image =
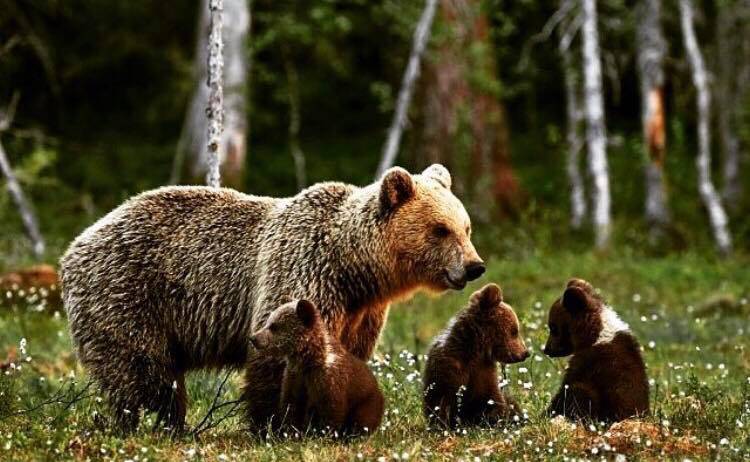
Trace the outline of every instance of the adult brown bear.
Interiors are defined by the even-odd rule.
[[[78,357],[108,396],[117,423],[125,432],[137,426],[141,409],[158,412],[157,422],[179,431],[185,423],[185,372],[200,368],[245,367],[246,375],[245,396],[251,421],[262,422],[276,405],[284,365],[254,353],[248,340],[275,308],[291,298],[306,298],[318,306],[329,329],[355,357],[370,358],[392,302],[421,288],[436,290],[459,289],[482,274],[485,266],[470,241],[470,221],[463,205],[450,191],[451,179],[446,168],[435,164],[416,176],[399,167],[388,170],[381,180],[362,188],[339,183],[319,183],[290,198],[253,197],[232,190],[201,187],[165,187],[133,197],[79,235],[61,259],[63,297]]]

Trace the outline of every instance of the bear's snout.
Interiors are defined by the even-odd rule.
[[[527,350],[522,351],[524,352],[511,354],[509,360],[506,362],[510,364],[515,363],[519,363],[524,361],[530,356],[530,352]]]
[[[486,267],[483,261],[479,261],[475,262],[471,262],[465,266],[465,276],[468,281],[472,281],[478,279],[486,271]]]
[[[563,351],[552,347],[549,345],[545,345],[545,346],[542,351],[546,355],[550,358],[567,356]]]

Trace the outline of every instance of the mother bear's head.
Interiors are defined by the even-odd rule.
[[[421,283],[434,290],[461,289],[470,281],[478,278],[485,272],[485,266],[471,241],[471,221],[463,205],[451,192],[451,175],[443,165],[434,164],[415,176],[400,167],[390,168],[381,178],[379,199],[381,212],[384,219],[384,233],[389,253],[398,259],[397,263],[402,269],[405,264],[409,272],[398,271],[406,277]]]

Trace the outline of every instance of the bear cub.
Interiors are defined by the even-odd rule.
[[[550,416],[562,415],[573,420],[591,419],[600,422],[613,422],[636,416],[643,416],[649,412],[649,392],[646,371],[639,344],[629,328],[595,291],[591,284],[581,279],[572,279],[568,283],[562,297],[555,301],[550,310],[548,320],[549,336],[543,352],[551,357],[562,357],[572,355],[561,386],[547,411]]]
[[[519,321],[511,306],[503,302],[502,290],[495,284],[489,284],[472,294],[468,306],[455,316],[447,328],[437,336],[429,352],[424,375],[424,413],[431,425],[454,428],[458,425],[494,425],[517,414],[520,410],[517,404],[500,389],[498,382],[497,362],[512,363],[523,361],[530,355],[520,334]]]
[[[311,301],[299,300],[287,303],[274,310],[262,328],[251,336],[251,342],[261,354],[282,359],[287,363],[284,371],[278,410],[281,428],[290,426],[300,431],[309,429],[326,430],[342,435],[371,434],[379,427],[384,411],[384,399],[373,374],[365,362],[348,352],[335,337],[330,336],[317,308]]]

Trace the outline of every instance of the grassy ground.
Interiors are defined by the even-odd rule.
[[[604,256],[583,252],[536,253],[517,259],[497,255],[490,259],[488,275],[465,291],[436,297],[418,296],[393,308],[373,365],[387,399],[387,413],[380,431],[372,437],[344,443],[317,438],[259,440],[243,432],[240,418],[230,418],[199,436],[173,439],[143,429],[124,440],[102,428],[97,413],[107,414],[104,406],[72,354],[65,317],[54,305],[39,309],[38,293],[0,293],[0,360],[13,359],[0,377],[0,460],[274,460],[285,459],[322,460],[443,460],[617,458],[619,453],[631,458],[747,459],[750,455],[750,301],[750,261],[744,256],[724,261],[693,254],[655,258],[624,254]],[[546,309],[559,294],[568,276],[586,277],[599,287],[641,340],[651,381],[652,416],[641,422],[630,421],[608,429],[549,421],[541,415],[560,381],[566,361],[546,358],[539,351],[546,337]],[[500,283],[519,315],[532,355],[525,363],[504,368],[510,392],[518,398],[526,411],[522,425],[491,429],[462,429],[454,433],[428,430],[421,414],[421,366],[431,338],[465,302],[471,292],[490,280]],[[189,380],[190,407],[188,421],[191,426],[202,420],[213,400],[221,377],[198,373]],[[239,376],[234,374],[221,400],[231,400],[238,395]]]

